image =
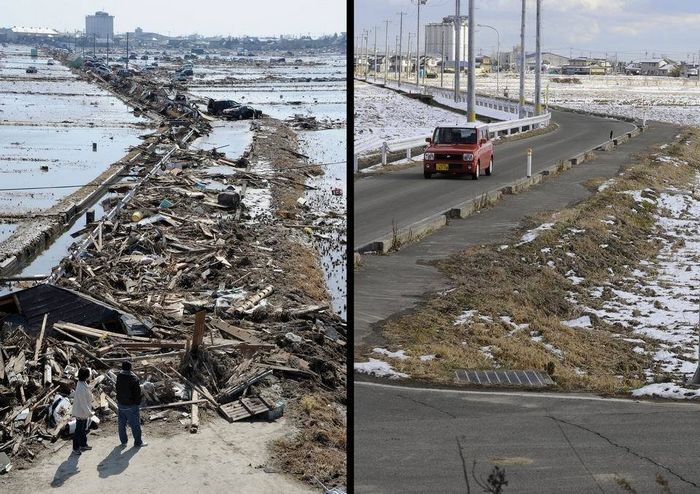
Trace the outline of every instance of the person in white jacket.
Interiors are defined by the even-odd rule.
[[[87,443],[87,426],[92,414],[92,393],[87,384],[90,378],[90,370],[87,368],[81,368],[78,373],[78,381],[75,388],[72,414],[76,419],[76,426],[73,438],[73,454],[79,455],[84,451],[92,449]]]

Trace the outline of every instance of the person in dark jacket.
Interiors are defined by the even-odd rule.
[[[131,362],[125,360],[122,364],[122,371],[117,375],[116,386],[118,409],[118,433],[122,447],[126,447],[128,440],[126,429],[127,422],[131,429],[134,440],[135,447],[147,446],[142,440],[142,434],[140,420],[141,389],[138,377],[131,371],[132,367]]]

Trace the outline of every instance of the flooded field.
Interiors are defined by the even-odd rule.
[[[300,64],[268,65],[269,58],[253,60],[251,65],[227,66],[216,60],[194,62],[195,77],[187,88],[195,96],[206,99],[230,99],[253,106],[271,117],[284,120],[298,115],[345,124],[347,96],[345,59],[339,56],[332,57],[300,57]],[[308,182],[316,189],[307,191],[306,200],[311,209],[326,215],[317,221],[325,233],[314,234],[314,243],[320,255],[334,310],[343,317],[347,316],[346,297],[347,274],[346,269],[346,199],[347,193],[346,170],[346,128],[298,132],[301,152],[310,158],[309,162],[321,164],[325,175]],[[269,197],[265,189],[248,188],[244,201],[253,207],[257,217],[269,207]],[[242,135],[231,129],[222,130],[218,133],[223,139],[230,132],[230,142],[212,136],[208,139],[211,147],[231,143],[235,149]],[[268,168],[260,163],[259,168]]]
[[[195,79],[188,86],[191,92],[199,97],[218,99],[230,99],[259,108],[266,114],[279,119],[289,118],[296,114],[313,115],[319,119],[346,120],[346,76],[345,59],[341,57],[312,58],[308,57],[301,60],[315,65],[290,65],[263,67],[241,67],[234,70],[225,66],[209,65],[205,62],[195,64]]]
[[[8,47],[0,55],[0,185],[0,217],[46,210],[106,169],[109,165],[124,156],[129,148],[139,143],[138,137],[149,132],[146,119],[134,116],[126,105],[98,86],[81,81],[62,65],[48,65],[45,57],[31,58],[28,47]],[[346,318],[346,200],[347,192],[345,155],[346,83],[345,59],[341,57],[304,57],[299,64],[269,65],[269,58],[230,64],[217,60],[194,62],[195,77],[187,86],[189,92],[198,98],[233,99],[252,106],[277,119],[288,119],[298,115],[334,122],[334,129],[298,131],[299,151],[324,170],[324,175],[308,180],[307,205],[316,215],[313,243],[320,255],[334,311]],[[250,121],[216,121],[210,134],[194,140],[191,148],[206,150],[215,148],[231,161],[239,159],[254,140]],[[85,227],[85,218],[83,214],[42,253],[20,272],[22,276],[48,274],[66,254],[71,244],[81,237],[74,234]],[[271,191],[264,175],[274,168],[273,163],[255,162],[251,167],[262,171],[260,178],[246,189],[242,199],[253,223],[272,215]],[[203,170],[198,187],[209,190],[224,190],[239,171],[233,167],[214,164]],[[0,243],[5,240],[18,228],[13,219],[0,224]],[[161,61],[158,67],[175,69],[180,65]],[[38,74],[25,74],[29,65],[38,67]],[[152,63],[152,59],[131,64],[141,68]],[[95,207],[97,220],[105,213],[98,203]],[[168,82],[162,71],[158,77]]]
[[[347,292],[347,253],[346,248],[347,210],[346,149],[347,143],[346,128],[300,132],[301,149],[311,158],[311,162],[322,164],[325,175],[308,182],[317,189],[307,191],[306,197],[309,205],[312,209],[326,212],[328,217],[317,220],[317,224],[324,224],[330,226],[330,233],[314,236],[315,244],[321,256],[321,264],[328,281],[328,288],[331,295],[334,308],[342,317],[347,318],[346,296]],[[334,195],[333,190],[340,191],[340,195]]]
[[[31,57],[27,46],[9,46],[0,50],[0,158],[0,215],[23,214],[47,209],[97,176],[126,154],[129,147],[140,143],[138,136],[147,132],[147,120],[133,115],[127,106],[98,86],[81,81],[61,64],[48,65],[46,56]],[[30,66],[37,67],[37,74],[27,74],[25,70]],[[98,146],[93,152],[93,143]]]

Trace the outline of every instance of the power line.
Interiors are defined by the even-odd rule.
[[[0,188],[0,192],[24,191],[35,190],[46,190],[72,188],[95,187],[100,187],[104,184],[81,184],[77,185],[61,185],[51,186],[29,187],[5,188]],[[318,167],[330,166],[347,163],[347,161],[337,161],[339,162],[317,163],[311,163],[304,165],[292,167],[261,169],[254,169],[250,170],[250,174],[256,174],[260,172],[276,171],[280,171],[309,168]],[[126,175],[130,177],[134,175]]]

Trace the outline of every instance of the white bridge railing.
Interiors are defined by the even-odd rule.
[[[524,109],[525,117],[518,120],[519,108],[519,102],[484,96],[476,96],[475,106],[478,114],[497,119],[502,121],[487,124],[490,137],[497,139],[501,136],[547,126],[551,119],[551,114],[547,111],[538,116],[534,116],[534,106],[525,104]],[[353,168],[355,173],[359,172],[358,160],[361,155],[374,154],[381,151],[381,164],[386,166],[389,152],[406,150],[406,158],[411,158],[411,150],[425,144],[425,139],[432,136],[429,134],[388,141],[382,141],[378,138],[363,140],[354,145],[354,161]],[[454,92],[450,90],[428,86],[417,86],[413,83],[402,82],[401,88],[396,81],[388,81],[386,87],[397,89],[411,93],[429,94],[437,103],[464,110],[467,99],[466,93],[460,92],[455,100]]]
[[[381,142],[379,146],[376,145],[377,141],[371,142],[364,142],[359,146],[354,148],[354,171],[356,174],[359,170],[358,161],[360,154],[368,154],[373,151],[381,152],[381,161],[382,165],[386,165],[388,160],[388,153],[405,150],[407,159],[411,159],[411,153],[412,149],[426,144],[426,138],[432,137],[431,133],[423,135]],[[500,122],[489,123],[487,126],[490,138],[496,139],[504,135],[508,135],[526,130],[531,130],[549,125],[552,115],[548,112],[541,115],[512,120],[507,120]]]

